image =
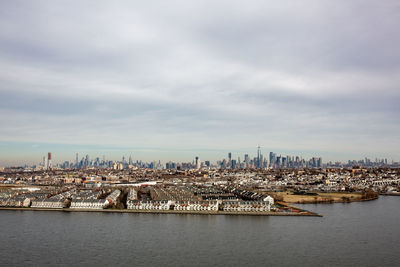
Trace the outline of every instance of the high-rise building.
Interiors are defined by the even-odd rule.
[[[248,168],[249,164],[249,155],[247,154],[245,154],[244,157],[245,168]]]
[[[236,160],[232,160],[231,163],[231,167],[233,170],[236,166]]]
[[[281,166],[281,157],[282,159],[281,155],[279,156],[277,156],[276,159],[276,163],[279,169]]]
[[[196,169],[200,169],[201,165],[200,166],[201,163],[198,156],[197,157],[196,155],[195,160]]]
[[[48,152],[48,156],[47,169],[51,169],[52,165],[51,167],[52,156],[51,152]]]
[[[270,152],[269,155],[269,165],[272,169],[275,165],[277,160],[276,155],[276,153],[272,152]]]
[[[320,156],[317,160],[317,166],[318,168],[322,167],[322,159]]]

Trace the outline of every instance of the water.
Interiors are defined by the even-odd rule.
[[[325,217],[266,217],[148,214],[88,213],[78,213],[23,211],[0,211],[0,266],[41,266],[45,265],[58,266],[108,266],[113,265],[136,266],[148,265],[153,266],[236,266],[244,265],[257,266],[361,266],[400,266],[399,254],[400,250],[400,197],[382,197],[378,200],[363,203],[302,205],[307,209],[323,214]]]

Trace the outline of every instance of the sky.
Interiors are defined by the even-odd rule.
[[[322,156],[324,161],[382,157],[400,161],[400,2],[396,0],[378,1],[374,0],[214,1],[203,0],[195,1],[34,1],[4,0],[0,3],[0,166],[38,162],[50,150],[55,161],[74,160],[76,152],[115,159],[132,154],[134,159],[190,161],[196,156],[213,161],[227,156],[227,151],[242,157],[245,152],[255,156],[259,144],[264,154],[273,151],[284,154],[305,156]]]

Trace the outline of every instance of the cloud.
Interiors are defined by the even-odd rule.
[[[242,3],[203,1],[194,2],[176,1],[166,3],[121,1],[118,5],[104,1],[73,3],[3,1],[0,6],[0,96],[3,101],[0,107],[0,140],[4,142],[46,142],[57,144],[101,145],[139,147],[156,147],[171,152],[172,158],[180,158],[175,149],[224,149],[240,150],[261,144],[272,149],[320,151],[341,153],[341,160],[358,150],[360,155],[377,153],[399,158],[398,148],[400,84],[400,59],[397,50],[400,44],[400,35],[397,31],[400,5],[395,1],[309,1],[253,1]]]

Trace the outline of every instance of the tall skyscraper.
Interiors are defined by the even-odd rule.
[[[198,156],[196,156],[195,159],[196,169],[200,169],[201,165],[201,163]]]
[[[231,167],[233,170],[236,166],[236,160],[232,160],[231,163]]]
[[[76,154],[75,167],[78,167],[79,163],[79,159],[78,154],[77,152]]]
[[[50,169],[51,167],[52,156],[51,152],[48,152],[48,156],[47,169]]]
[[[256,166],[257,168],[261,168],[262,161],[261,156],[261,151],[260,146],[258,146],[257,153],[257,161]]]
[[[274,159],[273,154],[273,152],[270,152],[269,155],[269,166],[272,167]]]

